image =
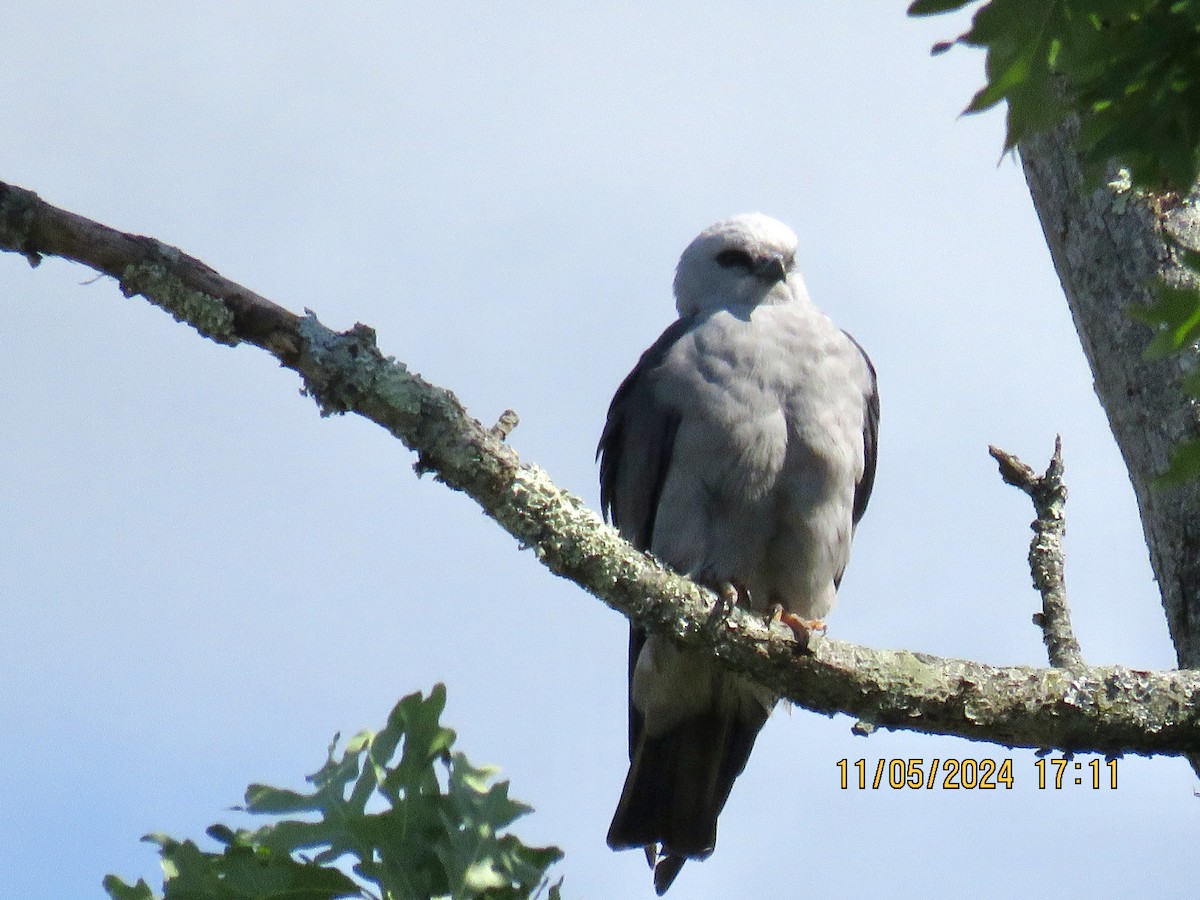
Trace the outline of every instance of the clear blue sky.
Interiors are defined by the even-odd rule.
[[[329,326],[374,325],[383,349],[456,393],[485,422],[512,406],[522,417],[512,445],[595,505],[595,443],[614,387],[674,315],[669,286],[679,250],[710,221],[739,211],[766,211],[793,226],[812,297],[870,350],[880,373],[883,414],[878,482],[830,628],[839,639],[1008,664],[1045,664],[1025,559],[1031,511],[1025,498],[1001,484],[985,448],[994,442],[1042,466],[1062,432],[1069,487],[1068,581],[1080,640],[1090,661],[1160,669],[1174,662],[1128,483],[1098,403],[1017,164],[1000,156],[1003,113],[957,118],[981,78],[982,57],[962,49],[932,60],[927,49],[964,23],[906,21],[899,3],[690,4],[135,3],[104,6],[52,0],[5,10],[0,176],[81,214],[175,244],[286,307],[311,307]],[[411,455],[376,427],[352,418],[320,419],[295,377],[254,348],[219,348],[78,266],[0,256],[0,383],[5,384],[0,469],[0,885],[22,900],[99,896],[105,872],[158,881],[156,856],[136,839],[150,830],[200,838],[254,780],[294,786],[319,765],[330,736],[378,726],[397,696],[446,681],[447,717],[471,759],[501,765],[515,795],[538,809],[517,828],[528,841],[561,844],[567,897],[652,897],[641,854],[609,852],[603,837],[625,773],[625,621],[573,586],[548,574],[464,498],[410,472]],[[781,709],[768,725],[723,817],[715,857],[684,869],[671,898],[843,894],[851,883],[884,896],[1058,896],[1133,895],[1150,869],[1163,897],[1192,878],[1198,807],[1189,768],[1177,760],[1122,760],[1119,790],[1038,792],[1032,753],[901,733],[852,737],[850,720]],[[840,791],[837,759],[1011,758],[1018,786],[1011,793]]]

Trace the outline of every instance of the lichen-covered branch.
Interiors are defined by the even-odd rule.
[[[1064,562],[1065,506],[1067,490],[1062,478],[1063,470],[1061,436],[1056,438],[1054,454],[1044,475],[1038,477],[1033,470],[1014,455],[993,446],[988,451],[998,463],[1003,480],[1026,493],[1034,505],[1036,517],[1031,526],[1034,533],[1029,552],[1029,562],[1034,583],[1042,598],[1042,611],[1034,616],[1034,622],[1041,627],[1051,666],[1077,671],[1084,669],[1082,653],[1073,631],[1065,586]]]
[[[808,653],[798,654],[790,631],[736,608],[722,628],[706,627],[716,597],[630,546],[574,496],[556,487],[538,467],[523,463],[503,439],[512,420],[490,429],[471,418],[451,392],[430,384],[378,351],[372,330],[361,324],[341,334],[324,327],[312,314],[297,315],[224,278],[197,259],[149,238],[126,234],[44,203],[32,192],[0,183],[0,249],[21,253],[34,264],[45,254],[73,259],[117,279],[125,294],[140,294],[213,339],[225,344],[249,343],[261,347],[299,374],[324,414],[352,411],[381,425],[418,453],[418,465],[474,499],[504,528],[554,572],[579,584],[643,627],[712,652],[723,661],[798,704],[822,713],[845,712],[866,724],[957,736],[1009,745],[1119,754],[1123,752],[1176,754],[1200,749],[1200,672],[1142,672],[1117,667],[1068,670],[993,666],[902,651],[875,650],[826,638],[814,641]]]

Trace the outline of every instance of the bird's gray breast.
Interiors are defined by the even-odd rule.
[[[848,557],[854,484],[863,471],[863,401],[866,371],[858,350],[825,316],[806,303],[754,308],[747,316],[721,311],[708,316],[675,344],[657,371],[654,389],[657,402],[680,417],[670,464],[659,501],[652,551],[677,568],[710,581],[730,581],[749,589],[756,608],[778,602],[797,615],[822,616],[832,604],[834,584]]]

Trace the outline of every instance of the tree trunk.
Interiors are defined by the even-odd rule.
[[[1200,219],[1195,188],[1188,198],[1142,194],[1116,182],[1085,193],[1078,157],[1071,144],[1078,122],[1072,121],[1021,143],[1020,152],[1026,179],[1091,370],[1095,387],[1128,470],[1136,494],[1146,540],[1180,667],[1200,669],[1200,481],[1169,489],[1153,487],[1152,478],[1165,470],[1176,444],[1200,435],[1197,405],[1181,391],[1182,380],[1196,368],[1196,350],[1163,360],[1147,361],[1142,355],[1153,333],[1126,311],[1154,301],[1153,284],[1162,277],[1172,284],[1197,286],[1195,278],[1179,264],[1167,236],[1173,235],[1188,247],[1200,247]]]

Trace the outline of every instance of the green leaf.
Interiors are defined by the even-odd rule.
[[[359,759],[362,753],[346,750],[340,759],[335,758],[335,751],[339,736],[335,735],[327,750],[327,761],[318,771],[308,776],[306,780],[315,785],[318,789],[314,797],[319,798],[322,806],[332,803],[338,803],[342,801],[346,787],[358,778],[360,773]]]
[[[488,786],[497,771],[494,767],[473,767],[462,753],[455,753],[453,759],[448,794],[457,807],[464,821],[478,821],[495,830],[506,827],[518,818],[532,811],[527,805],[509,799],[507,794],[509,783],[505,781]]]
[[[381,785],[385,793],[397,795],[402,791],[414,793],[439,791],[432,765],[438,759],[445,758],[456,737],[454,731],[441,727],[439,717],[444,708],[446,697],[444,685],[437,684],[431,692],[428,700],[423,700],[420,694],[414,694],[402,699],[389,717],[388,726],[381,735],[386,735],[396,728],[404,734],[403,750],[400,762],[387,775]]]
[[[981,112],[994,106],[1004,99],[1020,84],[1028,79],[1031,66],[1028,56],[1014,59],[999,77],[992,80],[976,94],[963,112],[974,113]]]
[[[1181,389],[1185,395],[1195,398],[1200,398],[1200,368],[1185,377],[1181,385]]]
[[[141,879],[133,887],[127,884],[117,876],[109,874],[103,880],[103,887],[113,900],[156,900],[155,894],[145,881]]]
[[[1157,301],[1152,306],[1129,309],[1129,316],[1153,327],[1157,332],[1144,351],[1144,358],[1151,360],[1163,358],[1195,343],[1200,337],[1200,291],[1160,283],[1153,286]]]
[[[344,846],[350,836],[343,822],[336,818],[324,817],[321,821],[311,822],[288,819],[267,825],[255,831],[247,833],[248,839],[254,846],[261,846],[278,853],[293,853],[331,846],[339,848]]]
[[[562,856],[557,848],[529,848],[510,835],[500,835],[499,831],[532,810],[527,806],[508,797],[508,781],[492,783],[496,769],[472,766],[463,754],[455,753],[452,758],[447,793],[455,813],[446,820],[448,840],[436,849],[445,868],[455,896],[491,895],[502,888],[506,892],[516,889],[522,897],[540,884],[547,868]]]
[[[1176,243],[1176,248],[1178,256],[1178,261],[1186,268],[1190,270],[1193,274],[1200,275],[1200,251],[1189,248]]]
[[[284,814],[322,810],[324,803],[313,795],[259,784],[251,784],[245,791],[245,808],[248,812],[263,814]]]
[[[916,0],[908,7],[907,15],[914,17],[925,16],[955,11],[968,5],[976,0]]]
[[[1062,0],[991,0],[977,11],[970,30],[965,37],[969,43],[982,47],[1006,57],[1018,55],[1022,49],[1049,42],[1047,31],[1048,23],[1055,20],[1061,11]]]
[[[1170,488],[1194,480],[1200,476],[1200,440],[1194,439],[1182,443],[1175,447],[1167,470],[1154,479],[1154,485],[1159,488]]]

